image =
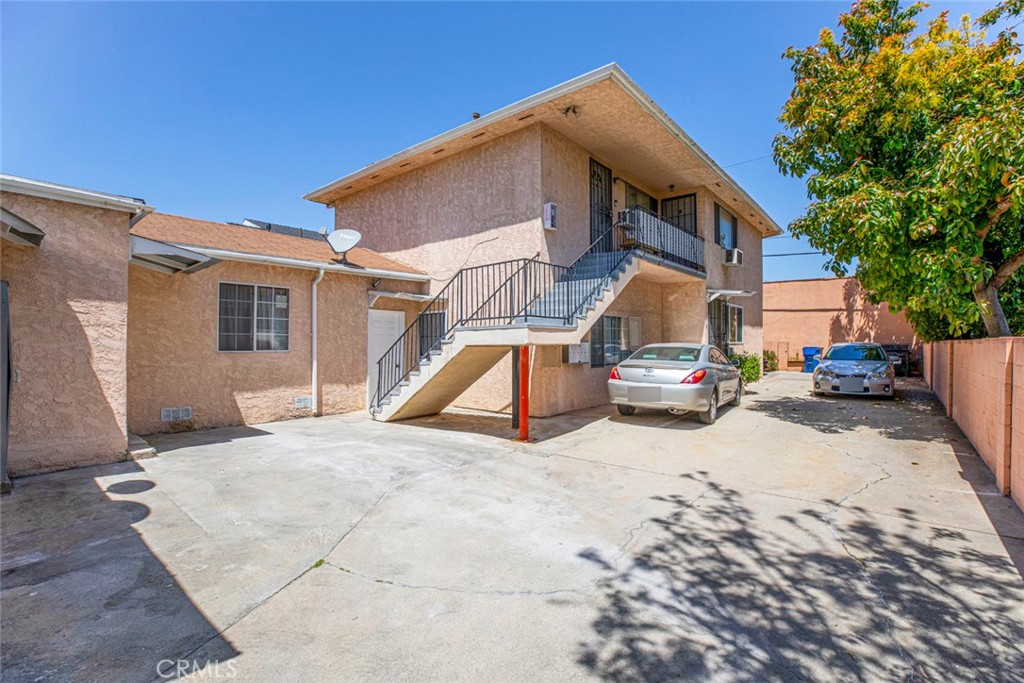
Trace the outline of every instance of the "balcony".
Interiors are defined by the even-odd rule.
[[[638,207],[619,212],[616,227],[620,228],[614,238],[622,249],[637,249],[660,256],[667,260],[700,272],[705,272],[704,249],[704,239],[679,227],[648,210]]]

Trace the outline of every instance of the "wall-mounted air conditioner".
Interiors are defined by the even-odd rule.
[[[725,265],[732,266],[741,266],[743,263],[743,252],[738,249],[727,249],[725,253]]]
[[[543,228],[550,230],[557,230],[557,204],[550,202],[543,204]]]

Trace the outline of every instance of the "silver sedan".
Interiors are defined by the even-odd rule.
[[[831,346],[825,354],[820,357],[820,361],[813,374],[813,394],[877,395],[890,398],[895,396],[895,369],[886,351],[880,345],[871,343],[842,343]]]
[[[633,415],[637,408],[667,409],[675,414],[696,411],[701,422],[711,425],[717,420],[719,404],[727,401],[732,405],[739,405],[743,392],[743,386],[739,371],[717,347],[705,344],[656,344],[643,347],[613,368],[608,381],[609,398],[622,415]]]

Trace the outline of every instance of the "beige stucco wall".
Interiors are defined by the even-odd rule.
[[[744,267],[724,268],[724,251],[714,243],[713,223],[715,194],[711,188],[655,188],[636,181],[628,169],[620,169],[546,125],[536,125],[389,180],[339,200],[335,208],[335,227],[360,229],[366,245],[426,271],[433,277],[432,291],[436,292],[462,267],[511,259],[535,257],[567,266],[590,246],[590,158],[608,164],[614,175],[661,199],[696,191],[698,198],[698,230],[706,241],[707,280],[669,286],[634,279],[609,313],[644,316],[644,335],[654,341],[706,341],[707,287],[753,290],[756,296],[733,301],[744,306],[745,342],[734,350],[762,352],[761,235],[739,215],[739,247],[746,253]],[[535,372],[532,411],[542,416],[603,403],[607,370],[561,365],[561,349],[537,349],[532,362]],[[507,356],[455,401],[455,405],[492,410],[511,409],[511,358]],[[545,201],[558,204],[558,230],[544,230],[540,219]],[[613,183],[613,211],[625,208],[625,183]]]
[[[335,228],[355,228],[362,233],[364,245],[423,270],[433,278],[432,291],[436,292],[463,267],[533,256],[543,249],[541,221],[540,127],[533,126],[384,182],[342,200],[335,207]]]
[[[899,343],[917,346],[920,340],[903,313],[892,313],[886,304],[870,304],[857,280],[849,277],[767,283],[764,285],[765,297],[765,338],[770,347],[778,353],[781,361],[787,353],[791,359],[799,359],[802,348],[806,346],[826,347],[834,343],[850,341],[873,341],[881,343]]]
[[[704,334],[704,316],[692,315],[690,306],[678,307],[677,303],[690,299],[704,300],[704,283],[662,284],[635,278],[609,308],[607,315],[641,318],[641,344],[669,341],[701,341]],[[563,346],[545,346],[533,348],[531,359],[531,415],[544,416],[601,405],[607,402],[606,383],[610,368],[563,363]],[[512,361],[511,353],[474,385],[473,389],[460,396],[453,404],[462,407],[505,412],[511,410],[511,387]]]
[[[12,389],[9,470],[15,476],[124,459],[126,452],[126,354],[127,276],[129,217],[127,213],[3,192],[0,201],[5,207],[42,229],[46,235],[40,247],[3,245],[0,276],[9,282],[13,361],[17,380]]]
[[[705,187],[697,189],[698,230],[705,240],[705,261],[707,273],[707,288],[754,291],[754,296],[731,298],[730,303],[742,306],[744,311],[744,343],[730,345],[733,353],[747,353],[762,354],[764,343],[763,300],[763,237],[743,215],[738,215],[737,246],[744,254],[743,266],[725,266],[725,249],[715,243],[714,211],[716,202],[725,205],[722,197],[717,193],[716,188]]]
[[[130,266],[128,374],[129,388],[129,424],[132,431],[140,434],[272,421],[311,415],[310,409],[295,409],[295,398],[311,393],[311,284],[316,275],[314,271],[232,262],[223,262],[192,274],[165,275],[137,266]],[[369,279],[328,272],[318,287],[319,405],[323,415],[366,408],[367,328]],[[220,352],[217,348],[218,283],[228,282],[289,287],[289,350],[282,352]],[[193,420],[183,423],[165,423],[160,421],[160,408],[192,406]],[[375,307],[408,310],[407,318],[419,312],[420,303],[381,298]],[[419,291],[420,284],[384,281],[378,288],[393,291]]]
[[[545,242],[543,253],[555,263],[570,263],[590,245],[590,198],[589,165],[592,158],[608,166],[619,181],[612,185],[613,210],[615,214],[626,207],[626,181],[660,200],[692,193],[697,195],[697,232],[705,241],[706,287],[754,291],[753,297],[735,298],[730,302],[744,307],[744,344],[733,345],[733,351],[761,354],[763,345],[762,282],[762,236],[744,216],[738,215],[738,246],[744,253],[744,266],[724,266],[725,250],[715,243],[714,222],[714,203],[728,205],[713,187],[684,188],[654,187],[637,181],[629,169],[617,168],[605,159],[553,130],[542,126],[542,194],[544,202],[553,201],[559,205],[559,227],[558,231],[542,231]],[[668,316],[691,329],[693,315],[706,319],[707,312],[706,295],[692,288],[670,292]]]

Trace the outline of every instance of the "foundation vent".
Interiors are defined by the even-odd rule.
[[[312,409],[312,396],[300,396],[295,398],[294,403],[296,409]]]
[[[184,406],[186,407],[168,408],[161,408],[161,421],[166,422],[172,422],[192,419],[192,410],[191,406]]]

